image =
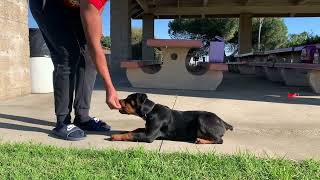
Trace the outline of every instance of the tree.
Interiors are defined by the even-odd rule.
[[[292,47],[295,46],[310,44],[313,44],[320,43],[320,36],[316,35],[312,34],[314,33],[303,32],[299,34],[291,34],[289,35],[288,46]]]
[[[264,19],[265,18],[259,18],[259,23],[258,38],[258,51],[261,51],[261,32]]]
[[[111,38],[109,36],[105,36],[101,38],[101,42],[102,46],[106,48],[110,48],[111,46]]]
[[[174,20],[169,23],[169,33],[172,38],[183,39],[199,39],[210,40],[217,36],[222,36],[230,44],[226,45],[232,48],[236,47],[238,40],[238,31],[239,23],[238,19],[234,18],[207,18],[205,19],[178,19]],[[260,50],[266,50],[283,47],[287,46],[287,28],[282,18],[263,18],[263,24],[260,20],[260,18],[253,18],[253,45],[255,49],[258,49],[259,36],[261,41],[260,45]],[[259,28],[260,30],[260,37],[259,34]]]
[[[133,28],[132,31],[131,39],[132,43],[132,55],[134,59],[141,59],[142,53],[142,29],[140,28]],[[106,48],[110,48],[111,46],[111,38],[109,36],[105,36],[101,38],[101,42],[102,46]]]
[[[132,58],[135,59],[141,59],[142,57],[142,29],[140,28],[132,28],[131,40],[132,48]]]
[[[254,18],[253,21],[253,46],[255,50],[259,50],[258,44],[259,38],[259,28],[261,27],[261,45],[260,49],[263,50],[269,50],[279,48],[286,47],[288,39],[288,31],[283,19],[281,18],[264,18],[263,20],[263,24],[261,25],[260,18]]]
[[[306,43],[309,44],[315,44],[320,43],[320,36],[318,35],[313,35],[312,33],[310,34],[309,35]]]
[[[237,33],[238,27],[238,20],[235,18],[206,18],[204,19],[176,19],[170,22],[169,23],[169,34],[171,38],[178,39],[201,39],[210,40],[214,38],[215,36],[219,36],[224,37],[224,39],[228,41],[234,38],[236,31]]]
[[[131,36],[131,42],[132,44],[136,44],[142,42],[142,29],[140,28],[132,28],[131,33],[132,31]]]
[[[204,18],[200,19],[176,19],[170,22],[169,23],[169,30],[168,32],[171,38],[176,39],[199,39],[207,41],[213,40],[215,36],[219,36],[224,38],[229,43],[225,46],[227,47],[227,51],[231,52],[236,51],[237,47],[237,33],[239,24],[237,18]],[[206,46],[210,45],[207,42]]]

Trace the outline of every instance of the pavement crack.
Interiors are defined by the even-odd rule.
[[[158,151],[161,152],[162,147],[164,140],[161,140],[161,143]]]
[[[178,95],[175,95],[175,100],[173,105],[171,109],[174,110],[174,108],[176,104],[178,97]]]

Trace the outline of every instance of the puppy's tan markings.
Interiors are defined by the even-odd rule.
[[[197,138],[195,142],[197,144],[214,144],[214,141],[213,140],[209,140],[200,138]]]
[[[130,133],[120,134],[115,134],[111,136],[111,140],[114,141],[133,141],[133,136],[132,132],[128,132]]]

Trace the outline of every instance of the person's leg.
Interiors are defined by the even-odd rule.
[[[70,113],[72,110],[73,95],[76,67],[76,65],[80,55],[80,49],[76,39],[74,36],[72,31],[65,16],[67,16],[61,8],[57,1],[53,0],[46,0],[46,5],[44,9],[42,9],[42,0],[30,0],[30,9],[40,29],[48,47],[50,51],[54,66],[53,81],[54,89],[54,93],[55,113],[57,117],[57,128],[67,124],[71,124],[71,118]]]
[[[77,38],[77,42],[80,48],[80,57],[75,70],[76,75],[75,78],[75,97],[73,106],[75,111],[75,122],[84,122],[90,119],[89,115],[89,111],[91,102],[91,98],[97,73],[96,68],[89,54],[87,46],[87,41],[86,41],[81,20],[80,14],[72,14],[72,20],[70,23],[74,29],[74,33]]]
[[[87,47],[83,52],[77,69],[76,78],[75,103],[74,101],[75,117],[74,123],[79,127],[84,130],[93,131],[108,131],[112,128],[109,125],[95,117],[90,117],[89,114],[92,93],[97,73],[96,68],[90,56]]]
[[[80,127],[81,129],[91,131],[107,131],[111,129],[111,127],[97,118],[93,117],[90,117],[89,113],[91,101],[92,94],[94,87],[95,82],[97,73],[96,67],[90,55],[82,26],[81,19],[79,14],[74,14],[72,21],[72,25],[75,30],[75,34],[76,34],[78,42],[81,48],[81,53],[79,61],[76,70],[75,96],[74,104],[75,116],[74,124]]]
[[[75,101],[74,102],[75,116],[75,121],[77,121],[77,123],[81,123],[89,121],[92,118],[89,116],[89,112],[91,101],[92,93],[94,86],[96,78],[97,73],[96,68],[91,58],[87,49],[88,48],[84,49],[83,50],[77,70],[76,75]]]

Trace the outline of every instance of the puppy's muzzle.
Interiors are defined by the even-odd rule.
[[[121,104],[121,109],[119,109],[119,112],[122,114],[126,114],[128,113],[124,110],[125,106],[125,103],[123,99],[121,99],[120,101],[119,99],[120,106]]]

